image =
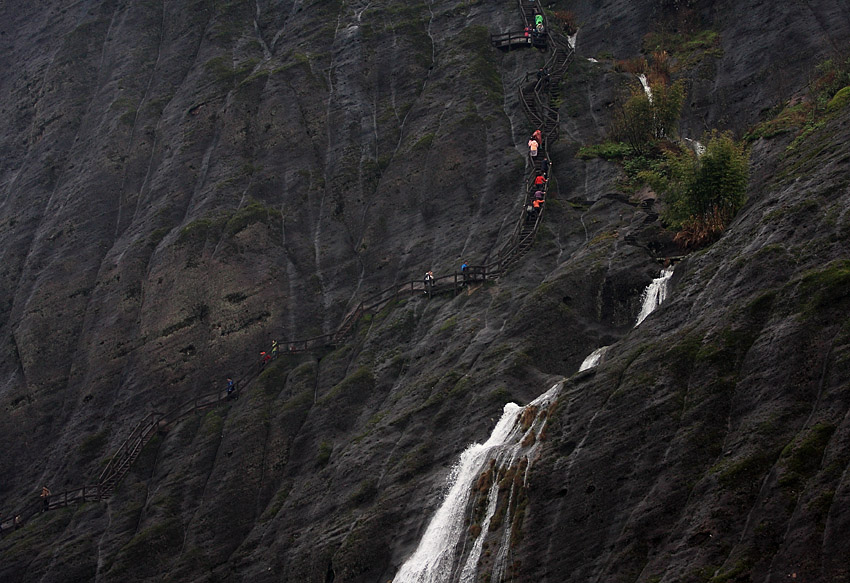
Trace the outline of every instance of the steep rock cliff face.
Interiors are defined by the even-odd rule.
[[[848,581],[847,547],[848,443],[850,439],[847,355],[848,249],[847,182],[850,117],[847,111],[787,151],[788,139],[754,147],[755,164],[778,162],[772,177],[751,190],[749,203],[720,242],[677,267],[670,301],[611,349],[596,374],[583,373],[567,383],[554,424],[554,436],[533,472],[525,541],[516,551],[526,581],[560,581],[569,574],[582,580],[636,581],[773,580],[792,578],[820,581]]]
[[[560,405],[560,425],[532,474],[525,540],[515,548],[517,576],[529,581],[561,581],[570,576],[680,580],[735,571],[776,578],[817,546],[812,541],[823,532],[820,567],[799,572],[840,581],[842,496],[846,496],[841,355],[840,312],[845,268],[831,260],[845,255],[841,139],[845,117],[784,160],[785,141],[757,144],[751,202],[723,241],[679,268],[674,301],[631,334],[641,291],[657,272],[668,241],[653,214],[633,205],[617,186],[617,166],[572,158],[578,145],[600,139],[621,83],[609,64],[575,63],[562,106],[562,141],[555,145],[557,192],[531,255],[500,282],[450,298],[412,299],[364,319],[349,342],[331,353],[282,356],[233,404],[183,421],[150,444],[111,501],[50,512],[1,542],[4,580],[120,580],[376,581],[389,579],[416,543],[437,503],[449,465],[468,442],[486,436],[505,401],[526,402],[577,368],[589,351],[625,336],[596,374],[572,380]],[[486,35],[519,26],[515,4],[489,1],[403,5],[389,2],[150,2],[6,3],[0,21],[2,130],[0,192],[2,380],[2,506],[14,509],[46,481],[54,490],[85,484],[144,413],[183,401],[250,367],[270,341],[329,332],[358,298],[393,283],[485,260],[514,226],[522,199],[524,139],[530,129],[517,102],[514,83],[542,62],[535,52],[497,53]],[[705,124],[744,127],[784,96],[755,81],[782,64],[791,94],[802,90],[806,72],[847,33],[847,9],[789,4],[775,27],[761,27],[762,2],[735,8],[706,1],[690,17],[718,30],[723,49],[705,57],[702,72],[694,76],[684,128],[698,138]],[[672,6],[615,2],[555,4],[580,14],[579,54],[635,55],[645,34],[677,20]],[[784,58],[789,34],[813,25],[796,60]],[[807,462],[812,446],[824,463]]]

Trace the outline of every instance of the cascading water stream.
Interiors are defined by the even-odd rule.
[[[643,301],[641,310],[634,327],[636,327],[641,324],[667,297],[668,287],[669,281],[673,273],[673,265],[664,269],[659,277],[653,280],[643,293]]]
[[[429,524],[416,552],[401,566],[392,583],[474,583],[485,537],[497,507],[498,480],[494,480],[488,491],[488,506],[478,534],[461,569],[457,561],[461,539],[466,533],[466,512],[474,485],[486,464],[494,460],[491,471],[513,467],[523,454],[527,462],[524,480],[528,473],[532,459],[531,455],[536,447],[546,419],[537,424],[537,410],[549,405],[557,396],[561,385],[557,384],[548,391],[524,407],[511,403],[505,404],[503,414],[488,440],[483,444],[472,443],[461,455],[459,460],[452,469],[448,480],[451,485],[448,493]],[[643,293],[642,308],[635,325],[636,327],[666,299],[669,281],[673,273],[673,266],[664,269],[659,277],[654,279]],[[501,582],[505,573],[511,535],[510,531],[511,515],[502,522],[507,525],[496,553],[492,574]],[[587,370],[598,365],[610,347],[604,346],[597,349],[583,360],[579,371]],[[523,429],[520,419],[528,409],[536,419],[527,429]],[[535,439],[526,440],[530,432]]]
[[[427,528],[417,548],[396,573],[392,583],[474,583],[478,579],[479,563],[487,534],[498,507],[499,485],[499,471],[506,468],[518,473],[523,464],[517,464],[517,460],[525,460],[522,482],[527,480],[536,448],[547,420],[547,414],[537,414],[556,399],[561,387],[559,383],[524,407],[508,402],[504,407],[503,414],[489,438],[484,444],[473,443],[465,449],[449,474],[449,490]],[[491,482],[487,488],[487,507],[465,561],[460,562],[465,553],[462,538],[471,534],[466,527],[467,512],[474,487],[486,465],[491,462]],[[505,579],[511,536],[511,501],[516,494],[512,486],[502,523],[504,530],[495,553],[489,580],[499,582]],[[673,272],[673,266],[665,269],[644,291],[642,308],[635,325],[637,326],[666,299],[668,282]],[[587,370],[599,364],[610,347],[602,346],[586,357],[579,370]],[[652,101],[652,92],[645,75],[640,74],[639,78],[648,98]],[[569,46],[575,50],[576,34],[569,38]],[[531,420],[525,419],[527,410],[530,414]]]
[[[684,138],[685,142],[689,143],[692,149],[698,158],[702,156],[705,152],[706,148],[703,144],[696,140],[689,138]]]
[[[653,98],[651,89],[645,74],[642,73],[638,75],[638,79],[640,80],[641,84],[646,95],[651,103]]]
[[[467,535],[466,518],[473,487],[487,463],[494,461],[489,471],[495,473],[504,468],[518,468],[517,462],[524,458],[527,464],[524,470],[523,483],[527,478],[540,435],[546,423],[546,415],[538,415],[538,411],[548,406],[557,397],[561,386],[560,382],[523,408],[512,402],[505,405],[503,414],[488,440],[483,444],[474,443],[466,448],[451,471],[449,477],[450,489],[428,526],[415,552],[406,560],[393,579],[393,583],[475,583],[478,573],[478,567],[486,535],[497,508],[498,478],[488,488],[488,505],[478,533],[462,566],[458,563],[463,554],[462,537]],[[636,327],[666,299],[669,281],[673,273],[673,266],[664,269],[659,277],[653,280],[643,293],[642,308],[635,325]],[[503,581],[506,572],[511,534],[511,499],[506,506],[508,515],[503,519],[504,529],[492,567],[493,581]],[[604,345],[586,357],[579,370],[583,371],[598,366],[609,347]],[[533,421],[521,421],[526,411],[530,412]],[[512,498],[516,494],[512,487],[509,494]]]
[[[610,347],[608,346],[604,346],[597,349],[585,358],[580,367],[579,372],[593,368],[597,366],[601,361],[603,357]]]
[[[477,577],[477,568],[486,534],[497,507],[495,498],[498,494],[498,488],[490,487],[487,511],[482,521],[482,528],[461,568],[458,562],[457,550],[463,536],[467,536],[466,513],[473,486],[484,468],[491,460],[495,460],[493,472],[499,468],[510,467],[523,456],[531,463],[531,455],[536,448],[540,433],[545,425],[545,415],[541,423],[537,423],[537,412],[548,406],[556,397],[561,387],[559,383],[524,407],[511,403],[505,404],[503,414],[488,440],[483,444],[474,443],[466,448],[453,468],[449,477],[450,489],[428,526],[415,552],[406,560],[393,579],[393,583],[473,583]],[[530,411],[535,419],[524,429],[525,422],[521,422],[524,411]],[[535,439],[527,439],[530,433]]]

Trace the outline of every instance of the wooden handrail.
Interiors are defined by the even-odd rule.
[[[523,236],[523,231],[528,224],[526,208],[533,198],[536,189],[532,181],[537,173],[534,167],[526,179],[526,199],[519,218],[510,236],[491,262],[480,265],[470,265],[465,272],[456,272],[438,277],[428,286],[424,280],[412,280],[388,287],[368,296],[348,312],[334,332],[303,339],[287,340],[279,345],[293,352],[298,352],[321,346],[338,344],[364,314],[378,310],[391,301],[421,292],[432,294],[451,289],[456,292],[468,282],[482,282],[500,277],[510,265],[526,252],[535,238],[545,211],[545,203],[538,211],[531,229]],[[155,431],[198,411],[222,402],[228,397],[223,388],[183,402],[166,413],[152,412],[140,420],[118,448],[100,474],[97,483],[51,495],[48,501],[47,509],[107,497],[125,475]],[[559,83],[574,57],[574,50],[563,42],[560,37],[551,33],[543,12],[548,44],[554,48],[545,65],[550,75],[549,83],[540,78],[531,88],[533,109],[526,99],[527,81],[518,85],[520,100],[528,116],[543,133],[542,155],[546,155],[546,146],[558,138],[559,114],[551,105],[551,87]],[[24,522],[45,509],[44,500],[35,500],[7,517],[0,524],[4,535],[14,529],[14,518],[19,515]],[[253,365],[236,381],[240,391],[259,375],[258,367]],[[526,38],[523,32],[491,35],[491,41]],[[522,0],[517,0],[525,25],[529,26],[525,5]],[[545,200],[549,190],[548,182],[543,187]]]
[[[389,287],[368,296],[346,315],[334,332],[306,339],[285,340],[282,344],[295,353],[309,349],[318,343],[338,344],[364,313],[378,310],[389,302],[406,294],[412,294],[418,291],[432,291],[452,280],[453,288],[458,289],[458,284],[464,281],[464,274],[456,272],[436,279],[428,288],[423,281],[413,280]],[[538,212],[532,230],[524,237],[520,236],[527,221],[525,209],[532,199],[535,188],[532,182],[537,172],[531,171],[526,182],[526,200],[519,218],[509,239],[498,252],[495,260],[487,264],[468,267],[467,280],[472,273],[483,274],[482,280],[498,278],[502,273],[535,237],[543,215],[542,209]],[[544,143],[556,139],[560,114],[550,106],[549,89],[551,85],[540,78],[533,86],[535,110],[531,110],[523,97],[523,83],[519,86],[520,100],[524,105],[529,116],[539,122],[541,131],[546,129],[547,121],[553,127],[546,132]],[[552,68],[554,74],[550,73],[550,83],[558,83],[573,57],[573,50],[568,50],[562,63],[557,62],[559,53],[557,48],[546,62],[547,69]],[[562,47],[548,31],[549,26],[545,24],[548,37],[554,46]],[[491,38],[505,38],[515,33],[507,33],[500,35],[491,35]],[[517,0],[525,20],[525,9],[522,0]],[[548,195],[548,182],[544,187],[544,193]]]

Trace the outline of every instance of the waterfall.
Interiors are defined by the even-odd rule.
[[[500,472],[515,471],[514,484],[520,467],[524,470],[522,481],[524,485],[530,467],[533,453],[545,424],[548,406],[556,398],[561,386],[560,382],[523,408],[512,402],[505,405],[503,414],[489,438],[484,444],[473,443],[464,450],[449,474],[450,489],[431,520],[417,548],[401,567],[393,579],[393,583],[473,583],[477,580],[478,564],[486,537],[498,507],[497,501]],[[463,537],[472,535],[466,527],[467,510],[474,485],[484,479],[487,472],[487,478],[494,482],[487,486],[487,508],[471,549],[461,568],[456,555]],[[505,532],[495,556],[504,564],[494,564],[494,569],[505,570],[510,541],[510,527],[512,518],[509,514],[503,521]],[[481,474],[488,462],[491,468]],[[515,495],[512,487],[510,497]]]
[[[597,366],[601,362],[602,358],[607,351],[611,347],[607,346],[604,346],[597,349],[585,358],[580,367],[579,372],[593,368]]]
[[[689,138],[684,138],[685,141],[691,144],[691,147],[699,159],[705,152],[707,148],[703,144],[696,140]]]
[[[642,294],[643,301],[641,310],[636,322],[635,327],[641,324],[643,320],[657,308],[667,297],[668,286],[669,280],[673,273],[673,265],[664,269],[659,277],[653,280]]]
[[[642,73],[637,76],[643,87],[644,91],[648,98],[651,103],[652,101],[652,92],[645,74]]]
[[[578,34],[578,30],[576,30],[573,34],[568,36],[567,39],[569,45],[572,50],[574,51],[576,47],[577,36]]]

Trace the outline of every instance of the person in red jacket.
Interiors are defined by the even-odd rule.
[[[263,350],[260,354],[261,361],[260,362],[260,369],[264,368],[267,363],[271,360],[271,355],[267,353]]]

